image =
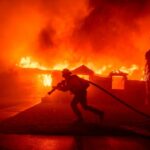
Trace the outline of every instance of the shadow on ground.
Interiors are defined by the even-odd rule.
[[[74,115],[71,111],[69,106],[66,106],[62,107],[62,104],[56,106],[51,103],[40,103],[32,107],[14,116],[0,122],[0,133],[10,133],[33,134],[64,135],[137,135],[137,133],[136,133],[131,130],[126,129],[119,126],[112,126],[101,122],[91,121],[86,122],[79,124],[74,124],[73,121]]]

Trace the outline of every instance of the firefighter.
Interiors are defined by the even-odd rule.
[[[87,102],[87,88],[89,87],[89,83],[88,81],[81,78],[76,75],[72,75],[72,72],[70,70],[66,69],[65,68],[62,72],[62,75],[65,80],[58,85],[58,90],[65,91],[70,91],[74,96],[71,102],[71,107],[73,111],[77,117],[78,118],[74,121],[78,123],[84,121],[83,117],[77,105],[80,104],[84,110],[86,110],[90,111],[99,116],[100,120],[102,120],[104,116],[104,112],[93,107],[88,105]]]
[[[150,100],[150,50],[148,50],[145,54],[146,64],[145,65],[145,69],[146,83],[146,95],[145,104],[148,104]]]

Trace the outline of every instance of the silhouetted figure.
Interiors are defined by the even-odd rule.
[[[81,78],[76,75],[72,75],[72,74],[68,69],[64,69],[62,72],[62,76],[66,79],[58,85],[58,89],[62,91],[67,91],[69,90],[74,96],[72,100],[71,105],[73,112],[76,114],[77,118],[76,122],[81,122],[83,121],[83,117],[77,105],[80,104],[84,110],[87,110],[92,112],[96,114],[101,118],[99,119],[103,119],[104,113],[104,112],[97,109],[93,107],[88,105],[87,102],[87,88],[89,87],[89,83],[88,81]]]
[[[150,100],[150,50],[148,50],[145,54],[146,64],[145,65],[145,69],[146,83],[146,98],[145,103],[148,104]]]

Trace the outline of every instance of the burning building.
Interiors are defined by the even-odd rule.
[[[64,68],[68,68],[72,70],[78,66],[84,65],[91,69],[96,74],[102,77],[105,81],[108,74],[113,71],[120,71],[128,74],[128,80],[136,81],[143,84],[144,74],[144,68],[145,62],[144,58],[145,52],[149,49],[150,37],[149,29],[150,21],[149,0],[129,0],[124,0],[121,1],[117,0],[112,1],[108,0],[82,0],[78,1],[74,0],[60,0],[56,1],[40,0],[16,0],[10,1],[0,0],[0,16],[1,22],[0,26],[1,38],[0,42],[1,54],[0,59],[1,73],[6,71],[13,66],[13,68],[17,67],[22,68],[20,72],[24,72],[24,76],[18,76],[18,82],[20,81],[25,82],[31,79],[34,84],[36,83],[39,89],[47,89],[51,86],[53,78],[57,73],[53,72]],[[126,79],[123,78],[122,86],[126,88]],[[116,76],[113,76],[113,83],[116,83]],[[94,75],[90,72],[90,77]],[[117,77],[118,81],[121,81],[121,79]],[[32,90],[37,86],[32,86]]]

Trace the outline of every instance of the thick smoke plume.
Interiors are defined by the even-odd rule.
[[[79,45],[85,45],[85,50],[88,45],[89,50],[87,54],[88,59],[99,61],[99,64],[105,64],[107,63],[119,65],[125,65],[136,64],[140,65],[140,66],[144,64],[144,55],[146,50],[149,49],[150,37],[149,27],[150,23],[150,13],[149,2],[145,0],[113,0],[115,1],[107,0],[100,1],[98,0],[91,0],[89,5],[92,10],[88,16],[84,19],[80,28],[75,31],[77,47]]]
[[[150,7],[148,0],[79,0],[81,1],[73,0],[0,0],[0,45],[1,53],[0,60],[1,68],[3,68],[16,64],[22,56],[31,56],[48,66],[52,66],[58,63],[69,63],[72,67],[81,63],[88,64],[92,64],[98,68],[103,65],[110,64],[118,66],[136,64],[140,66],[144,66],[144,54],[150,47],[150,32],[149,28],[150,24]]]

